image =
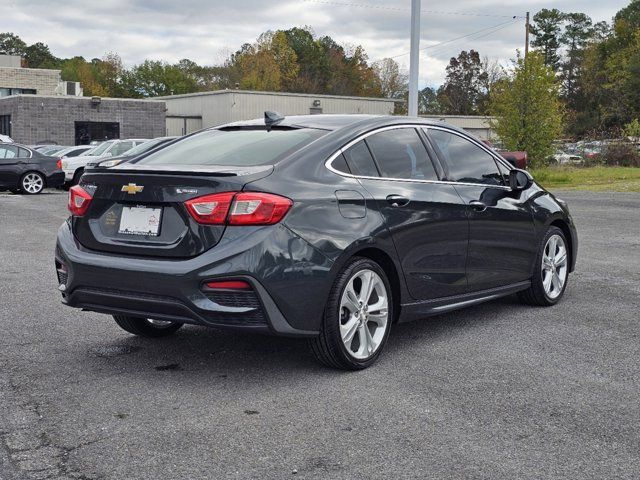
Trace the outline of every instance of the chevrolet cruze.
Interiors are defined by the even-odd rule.
[[[576,261],[578,241],[575,226],[565,203],[537,185],[526,171],[514,170],[503,158],[461,130],[446,124],[411,118],[335,115],[282,117],[268,112],[263,120],[241,122],[200,131],[121,165],[89,169],[69,193],[70,218],[59,229],[55,258],[59,287],[65,305],[112,315],[119,326],[132,334],[158,338],[174,333],[185,323],[286,336],[308,337],[311,350],[324,364],[341,369],[362,369],[377,361],[394,323],[418,319],[515,293],[527,304],[551,307],[561,299]]]

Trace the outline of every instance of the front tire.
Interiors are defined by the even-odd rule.
[[[20,189],[21,193],[28,195],[33,195],[41,193],[45,186],[45,179],[43,175],[38,172],[32,172],[28,172],[23,175],[20,181]]]
[[[310,341],[311,348],[318,360],[327,366],[347,370],[359,370],[369,367],[378,359],[387,340],[393,318],[393,301],[390,285],[384,270],[375,262],[366,258],[356,257],[349,262],[338,275],[331,289],[324,313],[320,335]]]
[[[167,321],[161,321],[144,318],[119,315],[113,315],[115,322],[124,330],[135,335],[150,338],[156,338],[165,337],[173,334],[183,326],[182,323]]]
[[[536,266],[530,288],[518,294],[521,301],[527,304],[537,306],[552,306],[559,302],[563,295],[568,282],[569,264],[569,253],[567,247],[568,243],[562,229],[552,226],[548,230],[541,242],[536,261]]]

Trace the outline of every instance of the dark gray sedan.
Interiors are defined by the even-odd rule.
[[[39,194],[46,187],[52,188],[59,187],[64,183],[64,175],[59,158],[46,156],[31,148],[16,144],[0,144],[0,190],[9,190],[15,193],[32,194]]]

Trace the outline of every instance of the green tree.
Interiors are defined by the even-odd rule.
[[[438,93],[439,98],[446,114],[461,115],[477,114],[483,91],[483,86],[486,82],[488,75],[484,69],[478,52],[474,50],[460,52],[457,58],[451,58],[449,64],[446,68],[446,78],[443,86]]]
[[[18,36],[10,32],[6,32],[4,33],[0,33],[0,54],[11,55],[15,55],[24,56],[27,46],[25,42]]]
[[[594,34],[593,23],[590,17],[582,13],[569,13],[564,15],[566,23],[565,29],[561,37],[561,43],[566,47],[566,58],[562,66],[563,86],[565,95],[570,103],[576,104],[580,97],[577,93],[578,83],[585,48],[592,39]]]
[[[492,113],[497,119],[494,126],[496,132],[508,149],[527,151],[534,166],[539,164],[553,152],[552,142],[562,134],[562,109],[559,97],[559,88],[553,69],[545,64],[544,53],[535,51],[530,53],[526,63],[523,58],[518,58],[510,76],[498,82],[492,94],[490,108]]]
[[[29,46],[24,49],[24,57],[27,67],[32,68],[59,68],[60,60],[53,55],[47,45],[41,42],[37,42]]]
[[[556,72],[560,65],[560,41],[564,19],[564,14],[555,8],[550,10],[545,8],[536,13],[533,17],[533,22],[531,26],[531,32],[533,36],[531,43],[532,46],[540,49],[543,53],[545,65],[552,67]]]
[[[431,87],[426,87],[418,92],[418,110],[420,115],[425,115],[436,114],[434,115],[442,114],[442,107],[440,104],[437,93],[437,90]]]

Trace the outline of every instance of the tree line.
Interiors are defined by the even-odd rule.
[[[220,65],[204,66],[186,58],[176,63],[148,60],[126,69],[118,53],[108,53],[102,58],[87,59],[83,57],[59,58],[52,53],[47,45],[41,42],[28,45],[18,36],[9,32],[0,34],[0,53],[22,56],[25,67],[59,69],[63,80],[82,82],[85,95],[94,96],[140,98],[233,88],[253,90],[398,98],[402,98],[406,90],[406,76],[392,58],[370,63],[365,50],[360,46],[341,45],[329,36],[317,36],[310,27],[296,28],[286,30],[268,31],[260,35],[254,43],[244,44]]]

